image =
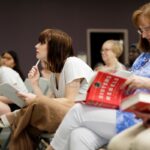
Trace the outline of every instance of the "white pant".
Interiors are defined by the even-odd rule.
[[[82,150],[94,150],[101,146],[102,145],[107,143],[116,133],[116,110],[112,109],[99,108],[85,105],[81,104],[76,104],[67,114],[55,134],[54,138],[51,143],[52,147],[56,150],[79,150],[82,146]]]

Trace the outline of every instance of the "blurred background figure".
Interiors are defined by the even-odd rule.
[[[93,69],[96,71],[101,71],[99,70],[103,71],[110,72],[115,72],[115,71],[123,69],[123,70],[127,68],[124,65],[118,61],[119,58],[123,52],[123,44],[118,40],[108,40],[103,43],[103,44],[100,52],[102,56],[102,59],[104,63],[104,65],[101,63],[100,63]]]
[[[25,77],[21,70],[19,62],[19,60],[18,56],[16,52],[11,50],[12,51],[4,51],[1,55],[2,58],[1,63],[3,65],[11,68],[17,72],[18,72],[20,76],[23,80],[24,82],[25,78]]]
[[[129,64],[127,64],[127,68],[130,69],[131,68],[133,63],[137,57],[141,54],[141,51],[137,48],[137,44],[135,43],[134,43],[130,45],[129,50]]]
[[[9,67],[3,65],[2,67],[1,64],[1,56],[0,58],[0,84],[7,83],[8,83],[13,86],[17,88],[19,90],[23,92],[28,92],[28,91],[24,83],[19,74],[19,73],[16,72],[16,71]],[[12,111],[12,110],[19,109],[19,107],[15,104],[12,102],[13,101],[1,95],[0,96],[0,117],[3,114],[5,114]]]

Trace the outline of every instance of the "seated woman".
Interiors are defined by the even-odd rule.
[[[49,150],[76,150],[80,149],[85,150],[95,150],[109,142],[109,140],[117,134],[127,128],[137,123],[142,120],[140,120],[135,118],[135,114],[130,113],[126,112],[123,112],[119,110],[104,108],[99,108],[87,105],[80,103],[78,103],[73,106],[66,115],[60,125],[56,132],[54,137],[50,144],[50,146],[46,149]],[[128,78],[124,86],[125,87],[127,86],[129,91],[132,92],[145,92],[150,93],[150,89],[143,89],[140,83],[138,86],[135,86],[136,82],[138,82],[137,78],[142,78],[140,79],[146,78],[144,77],[150,78],[150,60],[150,52],[149,54],[150,47],[147,51],[144,47],[145,43],[145,39],[141,44],[143,52],[137,59],[132,67],[132,73],[135,74]],[[117,148],[120,150],[122,150],[122,148]]]
[[[93,70],[97,71],[102,70],[100,71],[113,72],[121,69],[125,69],[126,68],[123,64],[119,62],[119,58],[123,52],[123,44],[118,40],[108,40],[103,43],[100,53],[101,52],[102,59],[104,63],[104,64],[103,66],[100,62],[99,65],[95,66],[95,69]]]
[[[142,118],[143,122],[128,129],[116,136],[112,139],[108,147],[109,150],[148,150],[150,149],[150,145],[149,141],[150,137],[150,112],[145,113],[143,112],[136,112],[137,117]],[[148,73],[150,69],[150,16],[150,3],[148,3],[146,4],[142,6],[133,13],[133,20],[137,28],[138,28],[138,32],[140,33],[140,50],[141,48],[144,52],[145,50],[145,56],[148,55],[145,58],[145,63],[142,63],[142,66],[144,67],[140,68],[140,65],[136,67],[139,68],[144,74],[148,74]],[[150,90],[150,79],[146,78],[137,78],[133,81],[129,81],[127,84],[131,89],[133,88],[137,88],[141,87],[142,88],[146,88]],[[148,68],[145,71],[142,68]],[[148,77],[150,78],[150,73]],[[122,142],[123,144],[123,145],[121,144]]]
[[[108,147],[109,150],[149,150],[150,148],[149,140],[150,130],[141,125],[141,124],[127,130],[123,131],[125,129],[137,123],[140,120],[136,120],[136,119],[134,114],[117,110],[104,108],[99,108],[82,104],[75,104],[69,111],[64,118],[56,132],[54,137],[49,146],[46,150],[80,150],[78,149],[87,150],[95,150],[107,143],[113,138]],[[133,13],[133,20],[135,24],[139,30],[140,35],[139,45],[139,49],[143,51],[140,56],[136,60],[133,65],[131,69],[134,75],[128,78],[124,86],[125,88],[126,86],[131,93],[133,91],[137,93],[142,92],[150,93],[150,88],[149,84],[150,80],[150,16],[150,2]],[[150,120],[148,116],[142,119],[146,119],[146,122],[148,125]],[[114,136],[120,132],[121,130],[122,133],[115,137]],[[138,116],[142,114],[138,114]]]
[[[23,81],[25,80],[25,77],[21,69],[18,56],[16,52],[12,50],[8,51],[5,51],[1,54],[2,60],[1,59],[2,63],[1,61],[2,65],[3,65],[11,68],[17,72],[18,72]]]
[[[91,68],[84,62],[78,58],[74,56],[74,52],[72,46],[72,40],[70,36],[66,33],[60,30],[56,29],[46,29],[40,33],[39,39],[39,43],[35,46],[36,50],[36,57],[41,60],[47,61],[51,72],[50,81],[50,87],[48,96],[44,96],[41,91],[39,87],[38,82],[40,75],[39,71],[37,66],[33,66],[28,75],[34,91],[35,95],[17,93],[28,103],[26,107],[17,112],[10,113],[1,117],[1,127],[8,126],[8,122],[12,129],[12,134],[9,145],[9,150],[28,150],[26,149],[34,150],[36,149],[38,137],[41,133],[45,132],[54,133],[62,120],[67,111],[73,106],[75,102],[81,100],[85,97],[91,77],[93,77],[93,72]]]
[[[25,86],[23,81],[18,73],[14,70],[9,67],[3,66],[1,66],[1,57],[0,59],[0,84],[7,83],[8,83],[13,86],[14,86],[19,90],[23,92],[27,92],[26,86]],[[3,114],[5,114],[9,112],[11,112],[10,106],[12,106],[13,102],[9,99],[3,96],[0,96],[0,117]]]
[[[143,122],[144,123],[140,123],[122,132],[113,138],[112,139],[109,144],[108,146],[108,150],[149,150],[150,148],[149,138],[150,136],[150,111],[148,112],[147,113],[141,112],[135,112],[135,113],[138,118],[142,118]],[[132,89],[133,88],[139,87],[143,88],[146,88],[150,90],[150,79],[148,78],[141,77],[137,77],[132,84],[128,82],[128,85],[130,85]],[[150,106],[147,107],[149,107],[149,111],[150,110]],[[123,143],[124,143],[124,145],[120,144]],[[134,86],[133,84],[134,82]]]
[[[1,55],[1,65],[4,66],[8,67],[12,69],[17,72],[23,81],[25,80],[25,77],[21,69],[19,60],[18,56],[16,52],[12,50],[5,50]],[[11,110],[12,111],[20,108],[15,104],[11,104],[13,103],[9,104],[9,106]]]

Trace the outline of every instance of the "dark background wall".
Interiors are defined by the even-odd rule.
[[[35,54],[35,50],[34,46],[37,42],[39,33],[45,28],[59,28],[65,31],[72,36],[74,48],[77,53],[86,53],[87,48],[86,37],[86,33],[87,29],[92,28],[101,28],[128,29],[129,33],[129,44],[137,41],[137,34],[135,29],[131,21],[131,16],[133,11],[143,4],[150,1],[148,0],[86,0],[31,0],[1,0],[0,3],[0,53],[6,50],[15,50],[18,54],[20,58],[20,62],[24,72],[27,76],[27,72],[36,61]]]

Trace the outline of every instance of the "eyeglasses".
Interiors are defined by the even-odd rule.
[[[150,26],[146,26],[148,27],[139,28],[137,32],[141,35],[144,33],[150,33]]]
[[[106,49],[101,49],[101,53],[105,51],[105,52],[112,51],[112,49],[110,49],[104,48]]]

